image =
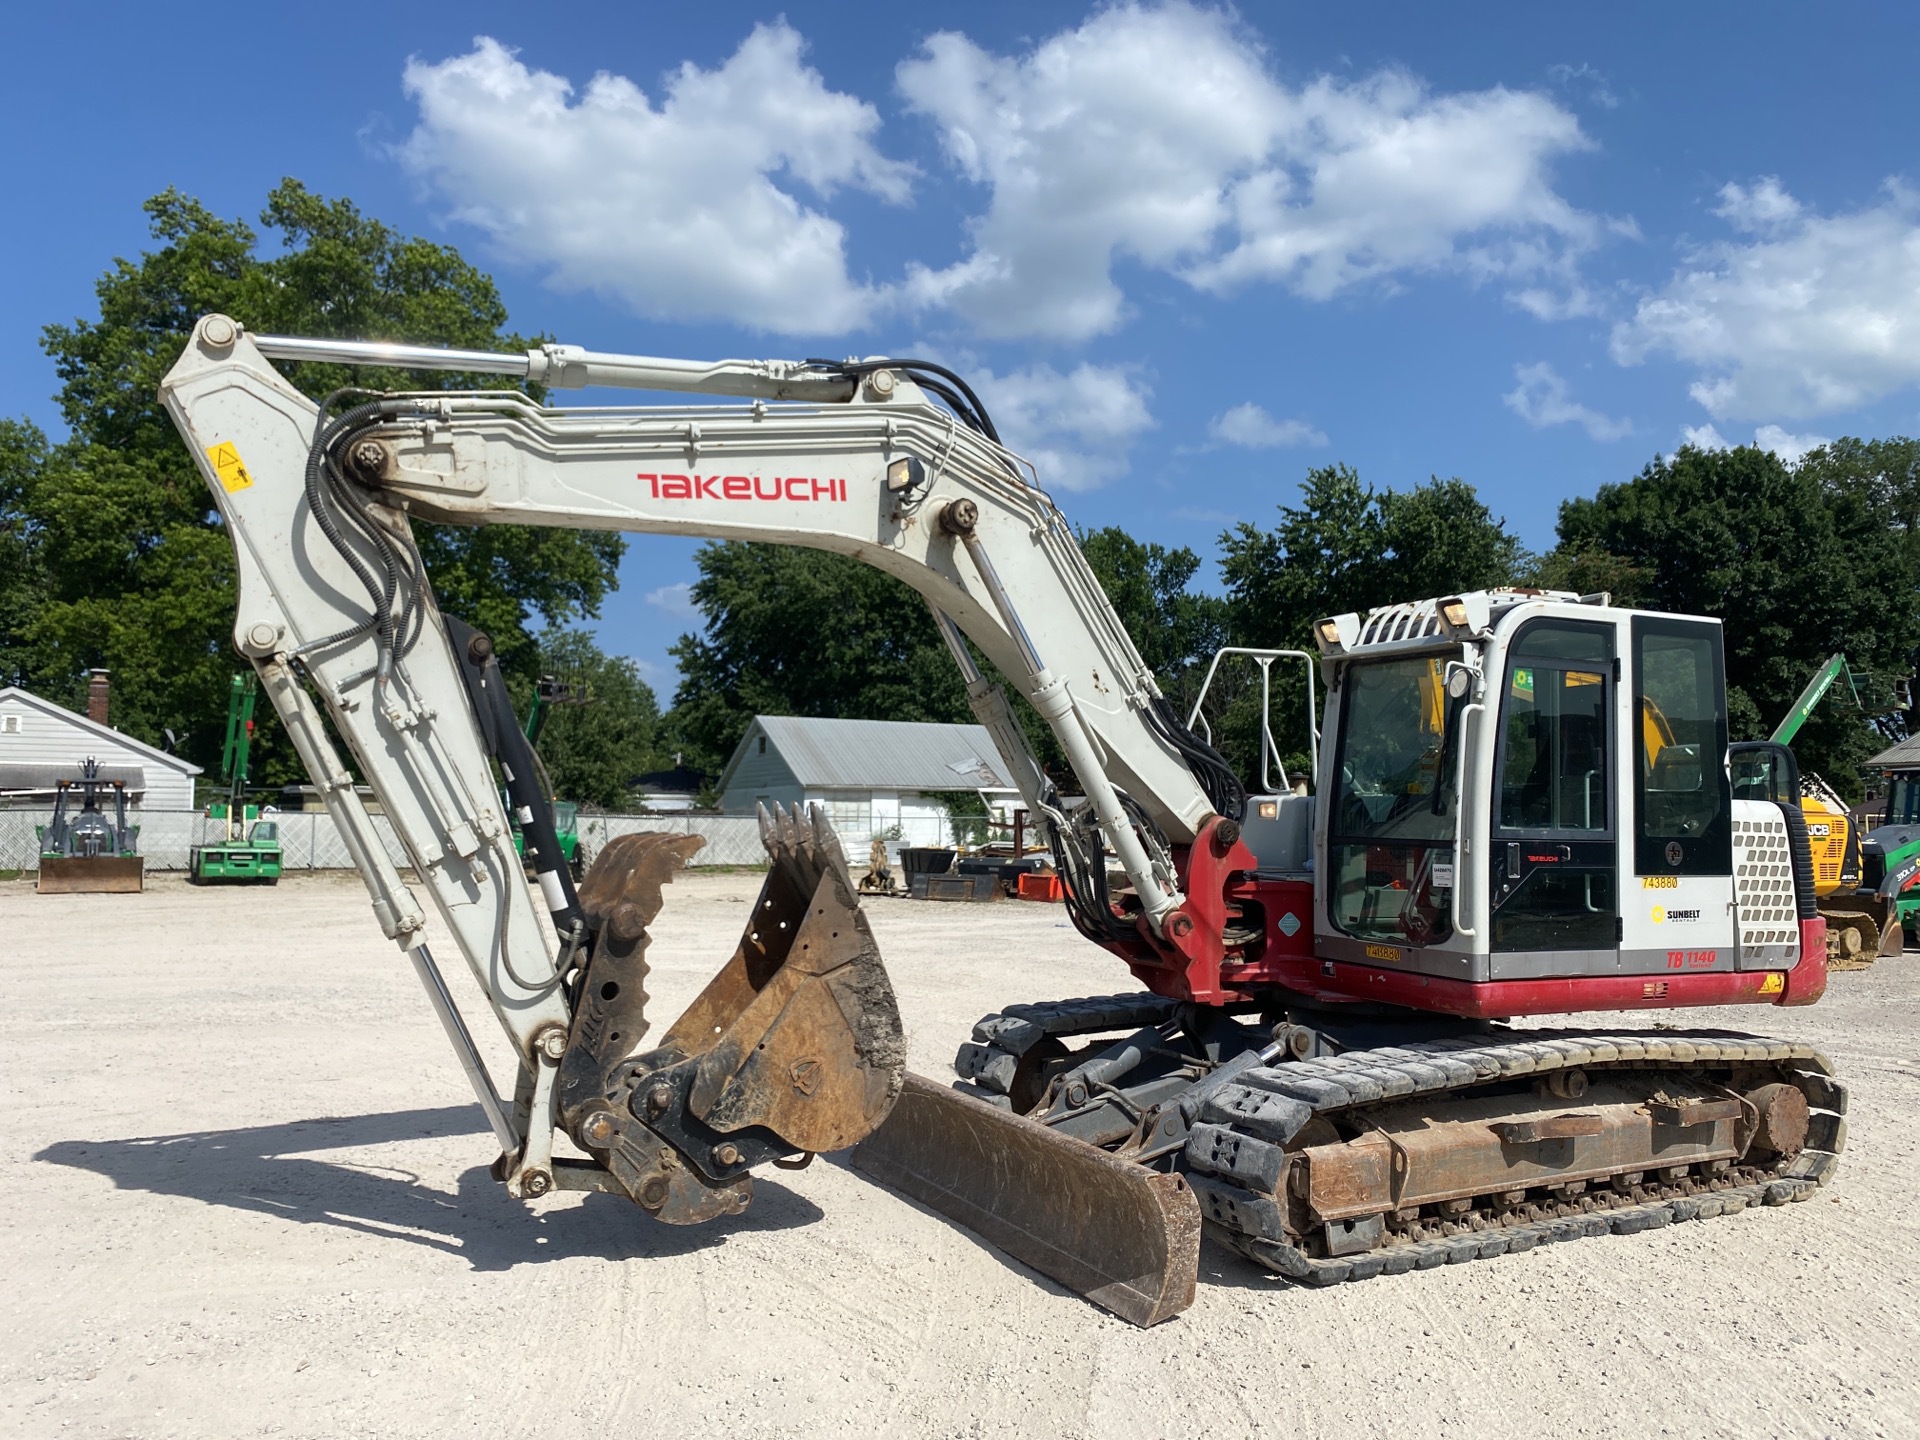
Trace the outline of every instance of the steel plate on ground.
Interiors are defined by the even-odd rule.
[[[1182,1177],[1148,1170],[1032,1121],[977,1101],[909,1072],[902,1093],[887,1121],[853,1152],[853,1165],[877,1180],[935,1209],[1018,1259],[1134,1324],[1147,1327],[1181,1312],[1193,1302],[1202,1222],[1198,1202]]]

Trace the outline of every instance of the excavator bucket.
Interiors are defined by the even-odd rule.
[[[759,817],[771,867],[732,957],[655,1048],[640,1054],[637,1043],[645,1033],[646,927],[661,908],[661,887],[702,843],[698,836],[632,835],[607,846],[580,887],[580,905],[600,933],[559,1077],[560,1116],[575,1139],[598,1155],[631,1197],[664,1222],[692,1223],[743,1210],[751,1196],[750,1166],[763,1160],[845,1148],[863,1139],[886,1117],[900,1091],[905,1046],[897,1004],[834,833],[816,808],[808,819],[777,807]]]
[[[1193,1303],[1202,1220],[1197,1199],[1180,1175],[1152,1171],[1034,1121],[966,1096],[909,1072],[900,1099],[885,1123],[853,1152],[854,1167],[964,1226],[1012,1256],[1136,1325],[1146,1327],[1179,1313]]]
[[[100,856],[42,856],[39,862],[36,891],[42,894],[104,893],[142,893],[144,857],[137,855],[104,855]]]

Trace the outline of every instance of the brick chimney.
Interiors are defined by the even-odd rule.
[[[87,708],[88,718],[101,725],[109,725],[110,702],[109,672],[104,669],[95,669],[90,672],[88,687]]]

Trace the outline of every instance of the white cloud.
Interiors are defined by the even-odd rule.
[[[911,268],[905,294],[916,303],[949,305],[985,335],[1079,339],[1110,331],[1124,321],[1128,304],[1112,272],[1117,261],[1134,260],[1216,293],[1268,281],[1316,300],[1411,272],[1446,269],[1515,286],[1529,309],[1585,313],[1591,302],[1551,300],[1555,291],[1575,289],[1574,260],[1610,227],[1561,198],[1550,179],[1555,158],[1591,147],[1574,116],[1542,94],[1495,89],[1436,95],[1403,71],[1386,70],[1352,82],[1325,76],[1295,88],[1269,74],[1261,48],[1225,13],[1176,4],[1110,8],[1014,57],[995,56],[958,32],[939,33],[895,72],[906,105],[936,123],[951,163],[990,192],[986,211],[970,223],[970,253],[947,269]]]
[[[1217,415],[1208,425],[1208,435],[1217,443],[1253,449],[1305,446],[1321,447],[1329,444],[1326,434],[1306,421],[1298,419],[1278,420],[1262,407],[1252,402],[1245,402]]]
[[[1289,84],[1271,74],[1263,50],[1230,13],[1170,3],[1115,5],[1010,57],[990,53],[959,32],[940,32],[894,72],[901,104],[933,122],[951,165],[985,194],[958,260],[941,268],[908,260],[877,281],[849,268],[849,234],[829,206],[848,189],[906,204],[916,172],[879,149],[882,116],[866,99],[829,89],[785,20],[759,25],[718,68],[681,63],[651,95],[627,77],[602,71],[579,89],[483,36],[461,57],[409,61],[403,81],[419,121],[396,153],[457,221],[483,230],[506,260],[539,269],[555,287],[608,294],[650,319],[717,320],[787,334],[846,334],[897,314],[950,309],[980,335],[1078,340],[1116,329],[1130,311],[1114,267],[1138,263],[1214,293],[1273,283],[1313,299],[1440,269],[1503,286],[1517,305],[1547,319],[1597,311],[1577,275],[1579,256],[1621,225],[1576,209],[1554,189],[1550,167],[1561,156],[1591,148],[1574,115],[1545,94],[1498,89],[1436,94],[1401,70]]]
[[[1621,364],[1636,364],[1653,354],[1668,354],[1699,369],[1689,393],[1716,419],[1800,418],[1854,410],[1920,381],[1920,194],[1889,180],[1876,204],[1826,216],[1808,210],[1769,176],[1750,186],[1723,186],[1716,213],[1743,238],[1703,246],[1657,291],[1641,299],[1634,316],[1613,328],[1611,352]]]
[[[1567,423],[1578,423],[1595,441],[1614,441],[1631,434],[1633,427],[1630,421],[1609,417],[1572,400],[1566,381],[1546,362],[1515,366],[1516,389],[1503,396],[1503,402],[1536,429]]]
[[[871,104],[828,89],[819,74],[802,63],[803,41],[783,20],[757,26],[725,63],[711,71],[686,63],[666,77],[659,104],[625,77],[601,71],[578,96],[566,78],[528,67],[500,42],[481,36],[468,54],[437,63],[409,60],[403,86],[419,107],[420,122],[398,152],[406,166],[448,201],[454,218],[482,229],[508,259],[540,268],[557,288],[610,294],[646,317],[676,320],[718,319],[777,333],[838,333],[864,325],[883,296],[848,274],[843,225],[796,197],[802,188],[821,200],[844,186],[899,203],[909,199],[912,168],[884,157],[872,142],[881,118]]]
[[[1794,434],[1777,425],[1767,424],[1757,428],[1754,443],[1759,447],[1771,451],[1789,465],[1795,465],[1810,451],[1831,444],[1831,438],[1814,434]]]
[[[1127,473],[1132,442],[1155,425],[1149,407],[1151,389],[1133,367],[1082,363],[1065,373],[1046,363],[999,376],[983,366],[968,367],[968,377],[992,415],[1006,446],[1033,463],[1040,484],[1047,489],[1090,490]]]
[[[1800,216],[1800,204],[1782,188],[1777,177],[1766,176],[1750,189],[1731,182],[1723,187],[1719,193],[1721,202],[1714,211],[1736,229],[1748,232],[1764,232],[1777,231]]]
[[[1563,88],[1581,88],[1593,103],[1607,110],[1617,109],[1621,101],[1610,86],[1604,73],[1590,64],[1584,62],[1577,65],[1562,63],[1550,66],[1547,72],[1550,79]]]
[[[687,582],[663,586],[650,591],[644,597],[647,603],[663,610],[677,618],[691,620],[700,618],[700,613],[691,596],[692,584]]]
[[[1757,427],[1752,444],[1757,448],[1770,451],[1788,465],[1796,465],[1809,451],[1831,443],[1830,437],[1811,434],[1794,434],[1777,425],[1770,424]],[[1702,449],[1718,450],[1732,448],[1712,423],[1682,428],[1683,443]]]

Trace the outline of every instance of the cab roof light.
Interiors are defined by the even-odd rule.
[[[1442,599],[1437,604],[1438,615],[1443,629],[1452,640],[1466,640],[1483,636],[1490,631],[1492,612],[1491,600],[1487,591],[1470,591]]]
[[[1349,636],[1359,635],[1359,616],[1355,614],[1329,614],[1325,620],[1317,620],[1313,626],[1313,641],[1321,650],[1321,655],[1331,655],[1336,651],[1345,651]]]

